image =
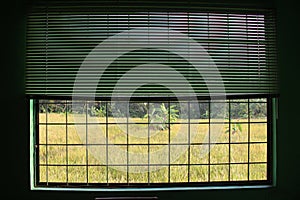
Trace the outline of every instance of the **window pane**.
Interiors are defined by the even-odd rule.
[[[229,145],[221,145],[217,144],[219,145],[213,145],[211,148],[210,155],[210,159],[211,163],[228,163],[229,161]]]
[[[204,165],[203,166],[199,165],[201,166],[190,166],[190,181],[193,182],[207,182],[208,180],[208,166]]]
[[[107,128],[108,128],[108,143],[111,144],[127,144],[127,130],[125,126],[123,125],[113,124],[109,124]]]
[[[47,167],[45,166],[39,166],[39,171],[40,169],[39,176],[39,181],[42,182],[46,182],[47,180]]]
[[[238,121],[242,119],[247,119],[248,117],[248,103],[233,101],[230,104],[230,113],[231,121],[234,122]]]
[[[66,125],[49,125],[48,124],[47,129],[48,144],[66,144]]]
[[[47,129],[46,125],[39,125],[39,143],[42,144],[46,144],[47,142]]]
[[[160,131],[154,130],[151,129],[151,125],[150,127],[150,139],[149,139],[151,144],[168,144],[169,142],[169,131],[167,130]]]
[[[68,182],[71,183],[86,183],[87,181],[87,174],[86,176],[87,171],[86,166],[68,166]]]
[[[267,142],[267,123],[258,123],[256,124],[251,124],[250,131],[250,141],[253,142]]]
[[[148,143],[148,125],[146,124],[129,124],[128,127],[128,129],[129,143],[134,144],[144,144]]]
[[[214,165],[210,166],[210,181],[228,181],[229,171],[229,165]]]
[[[267,120],[267,103],[250,103],[250,120],[253,122],[266,122]]]
[[[191,143],[208,143],[209,137],[209,124],[190,124],[190,133],[191,139],[190,137]]]
[[[51,111],[53,112],[48,112],[47,117],[48,120],[47,123],[66,123],[66,115],[63,110],[63,112],[57,112]],[[60,107],[60,105],[53,104],[49,104],[48,107],[51,105],[51,106],[53,105],[56,109],[56,107]],[[60,111],[60,108],[59,109]]]
[[[58,145],[56,146],[48,146],[48,151],[47,149],[48,154],[47,159],[48,157],[48,164],[66,164],[67,157],[66,150],[66,146]]]
[[[246,181],[248,178],[248,165],[244,164],[231,164],[230,167],[230,180],[233,181]]]
[[[265,164],[250,164],[250,178],[248,179],[253,180],[267,180],[267,165]]]
[[[87,150],[86,146],[68,146],[68,164],[81,164],[85,165],[87,161],[86,159]]]
[[[230,139],[231,143],[243,143],[248,142],[248,124],[246,123],[233,123],[231,124]]]
[[[129,123],[148,123],[148,103],[142,102],[135,103],[131,102],[129,104]]]
[[[263,143],[264,144],[251,144],[250,147],[250,162],[267,162],[267,144]]]
[[[87,127],[87,143],[90,144],[106,144],[106,125],[102,124],[89,124]],[[85,133],[86,132],[82,130],[81,134]],[[78,130],[78,126],[76,126],[77,128]]]
[[[177,124],[175,125],[171,125],[170,131],[171,141],[172,144],[176,143],[183,144],[188,144],[189,142],[189,128],[188,124]]]
[[[111,167],[109,167],[108,170],[108,182],[111,183],[127,183],[127,173],[123,171],[117,170]]]
[[[186,166],[171,166],[170,169],[170,182],[188,182],[188,167]]]
[[[151,166],[150,169],[150,183],[167,183],[168,181],[168,167],[155,166]]]
[[[70,144],[85,144],[87,140],[86,139],[86,125],[68,125],[67,128],[67,143]],[[88,140],[89,142],[91,141],[89,140]],[[89,126],[88,127],[89,129]]]
[[[130,171],[128,172],[138,172],[136,173],[129,173],[129,183],[148,183],[148,167],[142,166],[136,166],[132,167],[130,166],[128,170]]]
[[[91,165],[101,165],[106,164],[106,152],[107,146],[105,145],[89,145],[87,151],[88,149],[88,164]]]
[[[107,182],[106,177],[107,177],[106,172],[106,167],[102,166],[89,166],[88,169],[88,179],[89,183],[105,183]]]
[[[49,166],[48,169],[48,182],[60,182],[65,183],[67,180],[67,176],[66,167],[64,166]]]
[[[207,145],[191,145],[190,148],[190,163],[193,164],[208,164],[209,150],[209,146]]]
[[[248,144],[231,144],[230,149],[230,156],[231,154],[230,161],[233,163],[244,163],[248,162]]]
[[[46,164],[47,156],[48,156],[47,153],[48,153],[45,145],[39,145],[39,164]]]
[[[87,109],[88,115],[87,121],[90,123],[105,123],[106,121],[106,102],[102,101],[92,101],[87,103],[88,108]]]
[[[188,164],[188,158],[189,154],[188,149],[188,145],[170,145],[170,155],[171,155],[170,159],[171,164]]]

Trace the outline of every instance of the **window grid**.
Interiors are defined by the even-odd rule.
[[[105,181],[99,181],[100,186],[104,182],[106,186],[117,184],[130,186],[137,185],[142,185],[149,186],[157,184],[152,182],[151,177],[152,172],[148,169],[159,166],[167,167],[167,181],[158,182],[158,184],[166,184],[167,185],[182,183],[189,183],[238,182],[231,176],[234,176],[234,166],[246,165],[246,178],[242,181],[258,181],[265,182],[269,180],[270,174],[270,153],[268,152],[270,148],[269,126],[270,112],[266,112],[268,120],[255,121],[251,120],[251,104],[266,104],[266,108],[270,102],[262,101],[252,102],[250,98],[245,101],[228,100],[228,121],[224,123],[228,125],[229,132],[228,137],[228,142],[216,142],[212,148],[210,133],[212,124],[219,124],[215,122],[211,122],[211,101],[205,101],[208,105],[208,121],[202,122],[191,122],[191,102],[187,102],[188,116],[187,121],[181,123],[177,122],[171,122],[170,114],[168,114],[168,120],[167,124],[168,128],[168,143],[150,143],[150,119],[149,116],[146,123],[138,123],[130,121],[130,110],[128,109],[126,115],[126,143],[109,143],[109,128],[117,124],[109,121],[108,111],[109,103],[105,100],[105,122],[96,123],[89,121],[89,111],[88,105],[92,102],[86,101],[84,103],[85,107],[84,112],[86,121],[78,124],[85,126],[85,142],[81,143],[69,143],[70,126],[77,124],[70,121],[69,106],[72,102],[67,100],[63,103],[66,112],[60,114],[64,115],[65,122],[52,122],[49,118],[52,112],[48,112],[49,107],[54,104],[44,100],[37,102],[38,109],[42,104],[46,108],[44,121],[39,120],[41,112],[37,117],[37,124],[38,130],[45,126],[45,143],[41,142],[40,138],[42,133],[38,133],[36,143],[38,156],[40,153],[40,149],[45,147],[45,163],[40,162],[42,158],[36,157],[38,165],[37,167],[38,185],[44,185],[48,186],[53,184],[64,185],[80,184],[89,186],[94,184],[89,177],[89,167],[105,167]],[[133,124],[142,125],[147,125],[147,143],[135,143],[129,142],[129,125]],[[126,165],[109,163],[109,147],[114,145],[119,146],[126,146],[127,154]],[[139,164],[129,163],[129,153],[130,147],[147,146],[147,150],[148,164]],[[208,142],[191,142],[190,134],[191,130],[191,125],[208,125]],[[171,127],[178,124],[187,125],[187,144],[177,143],[171,143]],[[168,145],[168,163],[150,163],[151,158],[150,151],[151,147],[163,146]],[[89,143],[89,125],[104,125],[105,129],[106,143]],[[231,119],[231,105],[236,102],[247,104],[247,120],[242,122],[237,122]],[[187,163],[171,163],[171,148],[174,145],[187,145]],[[191,147],[199,147],[207,145],[209,150],[208,155],[208,159],[206,163],[191,163],[191,154],[194,153]],[[130,167],[134,166],[144,166],[148,168],[146,182],[130,182]],[[125,182],[114,183],[109,181],[110,172],[110,168],[115,166],[125,166],[127,170]],[[97,147],[104,146],[106,150],[105,155],[105,163],[90,163],[90,156],[88,147]],[[257,124],[267,126],[267,141],[251,141],[251,135],[252,133],[251,126]],[[247,126],[247,141],[231,141],[231,134],[234,124],[239,124]],[[51,140],[49,127],[55,127],[60,125],[65,126],[65,142],[59,143],[53,143]],[[77,147],[85,147],[85,163],[70,163],[70,154],[69,147]],[[224,146],[222,145],[228,145],[228,161],[216,162],[212,161],[212,152],[213,148]],[[232,145],[247,145],[247,155],[246,162],[242,161],[233,161],[231,157],[233,155],[232,150]],[[65,147],[65,163],[54,163],[48,161],[51,160],[50,147]],[[202,167],[207,165],[207,181],[195,181],[191,180],[191,167]],[[265,160],[251,160],[252,145],[259,145],[261,144],[267,146],[265,150],[267,153]],[[49,178],[50,168],[55,167],[59,169],[65,168],[66,181],[53,181]],[[85,168],[85,181],[70,181],[70,168],[77,167]],[[187,178],[182,181],[172,181],[172,170],[177,168],[171,167],[185,167],[183,169],[187,169]],[[251,176],[251,169],[259,166],[266,167],[265,178],[261,180],[257,180]],[[227,178],[219,181],[215,180],[213,172],[218,167],[228,168]],[[169,113],[171,113],[171,101],[166,102]],[[149,105],[153,102],[146,101],[149,115]],[[39,169],[45,168],[44,172]],[[151,123],[153,125],[161,123]],[[41,177],[45,175],[45,179]]]

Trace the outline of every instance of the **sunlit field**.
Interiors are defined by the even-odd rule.
[[[207,119],[179,119],[168,128],[163,130],[155,129],[156,124],[147,124],[147,119],[137,118],[110,118],[92,117],[80,114],[50,113],[39,113],[39,126],[38,145],[39,176],[40,182],[101,183],[148,183],[189,182],[263,180],[267,180],[267,126],[266,119],[250,119],[251,124],[245,119],[231,121],[230,126],[228,120],[214,120],[219,123],[209,125]],[[234,132],[233,128],[236,123],[240,124],[241,130]],[[209,138],[209,129],[211,134]]]

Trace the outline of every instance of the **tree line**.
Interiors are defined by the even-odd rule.
[[[217,111],[223,108],[224,104],[220,103],[213,103],[209,105],[209,102],[191,103],[182,103],[172,102],[169,104],[164,102],[150,103],[148,104],[144,102],[132,102],[128,104],[121,102],[109,102],[99,101],[87,102],[81,101],[74,103],[57,100],[47,100],[49,101],[44,101],[39,104],[39,113],[66,113],[64,112],[72,113],[87,113],[91,116],[104,117],[106,116],[111,117],[126,117],[129,113],[129,117],[136,118],[144,118],[150,115],[159,115],[156,113],[164,113],[164,115],[173,115],[177,118],[181,118],[185,119],[189,117],[192,119],[203,119],[224,117],[224,113],[212,112],[208,112],[211,110]],[[249,113],[251,118],[262,118],[267,116],[267,104],[258,100],[248,104],[248,102],[232,102],[225,106],[225,118],[229,118],[229,114],[232,119],[247,119]]]

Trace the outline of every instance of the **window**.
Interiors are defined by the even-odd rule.
[[[172,101],[138,102],[134,101],[129,103],[106,101],[79,101],[75,103],[67,100],[39,100],[35,105],[39,112],[36,119],[37,123],[36,151],[37,175],[38,183],[44,186],[53,183],[64,186],[69,185],[97,185],[108,186],[116,184],[127,186],[154,186],[166,184],[170,185],[178,183],[203,184],[209,182],[233,182],[240,181],[240,185],[248,181],[260,181],[265,184],[270,178],[269,157],[270,146],[269,117],[267,110],[270,99],[264,98],[260,99],[233,99],[225,102],[226,109],[225,118],[211,106],[217,107],[224,106],[221,101],[176,102]]]
[[[121,5],[113,8],[98,4],[86,5],[44,2],[39,5],[32,6],[28,15],[27,34],[26,92],[30,100],[31,110],[31,171],[32,189],[49,188],[85,188],[103,190],[119,187],[124,188],[199,188],[203,186],[262,185],[272,185],[274,177],[274,150],[273,140],[276,130],[276,99],[278,95],[274,19],[273,11],[265,9],[248,9],[241,11],[235,9],[209,8],[199,5],[161,8],[143,6],[127,8]]]

